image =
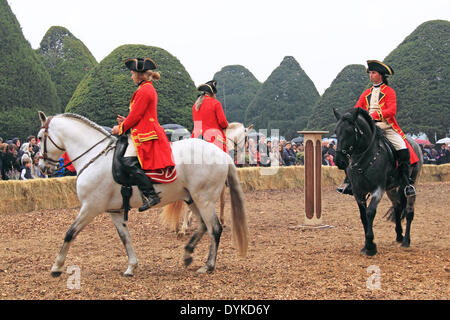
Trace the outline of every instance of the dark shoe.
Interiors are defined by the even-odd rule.
[[[142,192],[142,194],[143,206],[140,207],[138,211],[141,212],[147,210],[153,206],[157,204],[161,201],[158,195],[155,191],[153,187],[152,186],[152,190],[147,190]]]
[[[343,194],[353,195],[352,189],[350,184],[348,183],[344,183],[336,189],[337,192]]]

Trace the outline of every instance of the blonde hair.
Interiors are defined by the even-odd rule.
[[[195,108],[197,112],[200,108],[206,96],[215,97],[215,95],[207,92],[203,92],[197,99],[195,103]]]
[[[143,73],[148,79],[148,80],[155,81],[159,80],[160,78],[160,74],[159,72],[155,72],[152,70],[148,70]]]

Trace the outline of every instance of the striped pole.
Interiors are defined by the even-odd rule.
[[[297,132],[304,135],[304,159],[305,181],[305,211],[304,224],[307,226],[318,226],[322,225],[322,203],[321,180],[322,152],[322,135],[328,133],[328,131],[299,131]]]

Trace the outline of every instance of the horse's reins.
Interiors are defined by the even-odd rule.
[[[59,165],[59,161],[52,159],[47,156],[47,138],[52,142],[55,147],[62,151],[66,151],[65,149],[58,146],[50,136],[48,132],[50,122],[53,118],[53,115],[47,118],[45,124],[40,129],[45,129],[43,142],[44,146],[44,152],[42,157],[46,161],[52,162]],[[99,141],[84,152],[66,164],[62,166],[58,166],[56,169],[57,171],[67,167],[85,155],[97,146],[108,138],[113,136],[110,134],[105,136],[106,137]],[[78,176],[92,163],[99,157],[104,153],[111,149],[111,145],[113,141],[110,141],[106,148],[102,150],[99,154],[89,161],[77,174]]]

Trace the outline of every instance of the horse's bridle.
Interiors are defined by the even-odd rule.
[[[41,129],[44,129],[43,144],[43,155],[39,157],[41,158],[45,161],[51,162],[55,164],[59,164],[59,161],[50,158],[47,154],[47,139],[58,149],[62,151],[65,151],[65,149],[58,146],[55,142],[50,136],[48,131],[50,122],[53,118],[53,116],[49,116],[43,126],[41,126]]]
[[[44,144],[43,156],[39,157],[46,161],[51,162],[57,165],[59,165],[59,161],[50,158],[47,154],[47,139],[49,139],[55,147],[62,151],[66,151],[65,149],[58,146],[50,136],[48,132],[50,122],[53,118],[53,116],[49,116],[43,126],[41,126],[41,129],[44,129],[43,146]],[[109,134],[95,144],[77,157],[72,160],[68,163],[63,165],[64,166],[58,166],[56,170],[60,170],[69,166],[74,162],[82,157],[98,145],[104,141],[109,138],[113,135]],[[83,171],[101,155],[111,149],[112,140],[105,149],[100,152],[97,156],[92,159],[77,173],[78,177],[81,173]]]
[[[372,127],[373,131],[371,139],[371,140],[367,148],[363,151],[359,157],[358,161],[353,162],[352,164],[351,157],[354,150],[354,148],[352,144],[348,149],[349,150],[343,149],[339,149],[335,151],[341,153],[348,159],[350,165],[350,162],[351,164],[351,168],[356,169],[359,173],[363,173],[363,169],[361,167],[361,163],[363,159],[364,161],[365,156],[371,149],[375,140],[376,134],[376,130]],[[363,135],[363,131],[359,128],[356,122],[354,124],[355,140],[355,144],[358,143],[358,138],[362,136]],[[374,158],[370,161],[369,166],[373,164],[377,157],[379,153],[379,149]]]

